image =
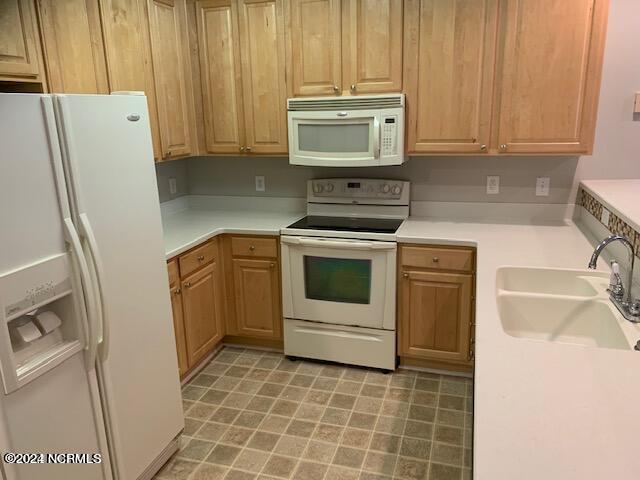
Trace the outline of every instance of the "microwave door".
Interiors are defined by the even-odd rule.
[[[379,112],[369,111],[324,111],[320,112],[289,112],[290,163],[299,165],[320,166],[343,166],[348,167],[377,165],[380,154],[380,127]]]

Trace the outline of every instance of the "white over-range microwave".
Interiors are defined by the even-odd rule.
[[[290,163],[295,165],[318,166],[340,166],[347,167],[397,165],[404,163],[404,113],[405,101],[404,94],[339,97],[292,98],[287,101],[288,113],[289,155]]]

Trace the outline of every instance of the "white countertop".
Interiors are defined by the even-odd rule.
[[[625,221],[637,231],[640,231],[640,179],[629,179],[625,180],[585,180],[580,183],[584,189],[605,205],[619,217]]]
[[[502,330],[496,300],[496,269],[505,265],[554,267],[585,269],[593,248],[576,225],[553,226],[511,225],[431,221],[427,219],[409,218],[398,231],[398,242],[477,245],[476,340],[474,423],[474,480],[633,479],[640,478],[640,457],[635,450],[640,434],[640,352],[593,348],[544,342],[511,337]]]
[[[210,238],[223,233],[230,233],[260,235],[279,235],[281,229],[303,217],[305,213],[283,213],[268,211],[227,210],[223,211],[200,209],[187,209],[163,215],[163,227],[166,258],[169,259],[194,247]]]

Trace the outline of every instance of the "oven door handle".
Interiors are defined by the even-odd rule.
[[[359,242],[331,240],[291,237],[282,237],[280,242],[287,244],[315,247],[326,248],[349,250],[396,250],[396,244],[389,242]]]

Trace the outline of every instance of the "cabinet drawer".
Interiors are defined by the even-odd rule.
[[[277,240],[274,238],[264,238],[242,237],[232,237],[231,242],[232,256],[245,256],[266,257],[277,258]]]
[[[169,261],[167,266],[168,270],[169,283],[171,287],[179,281],[179,273],[178,262],[176,259],[172,259],[174,260]]]
[[[218,253],[216,240],[207,243],[179,257],[180,274],[183,277],[189,274],[200,267],[209,263],[215,259]]]
[[[473,269],[474,251],[466,249],[452,249],[436,247],[401,247],[401,260],[403,266],[408,266],[441,270],[453,270],[471,272]]]

